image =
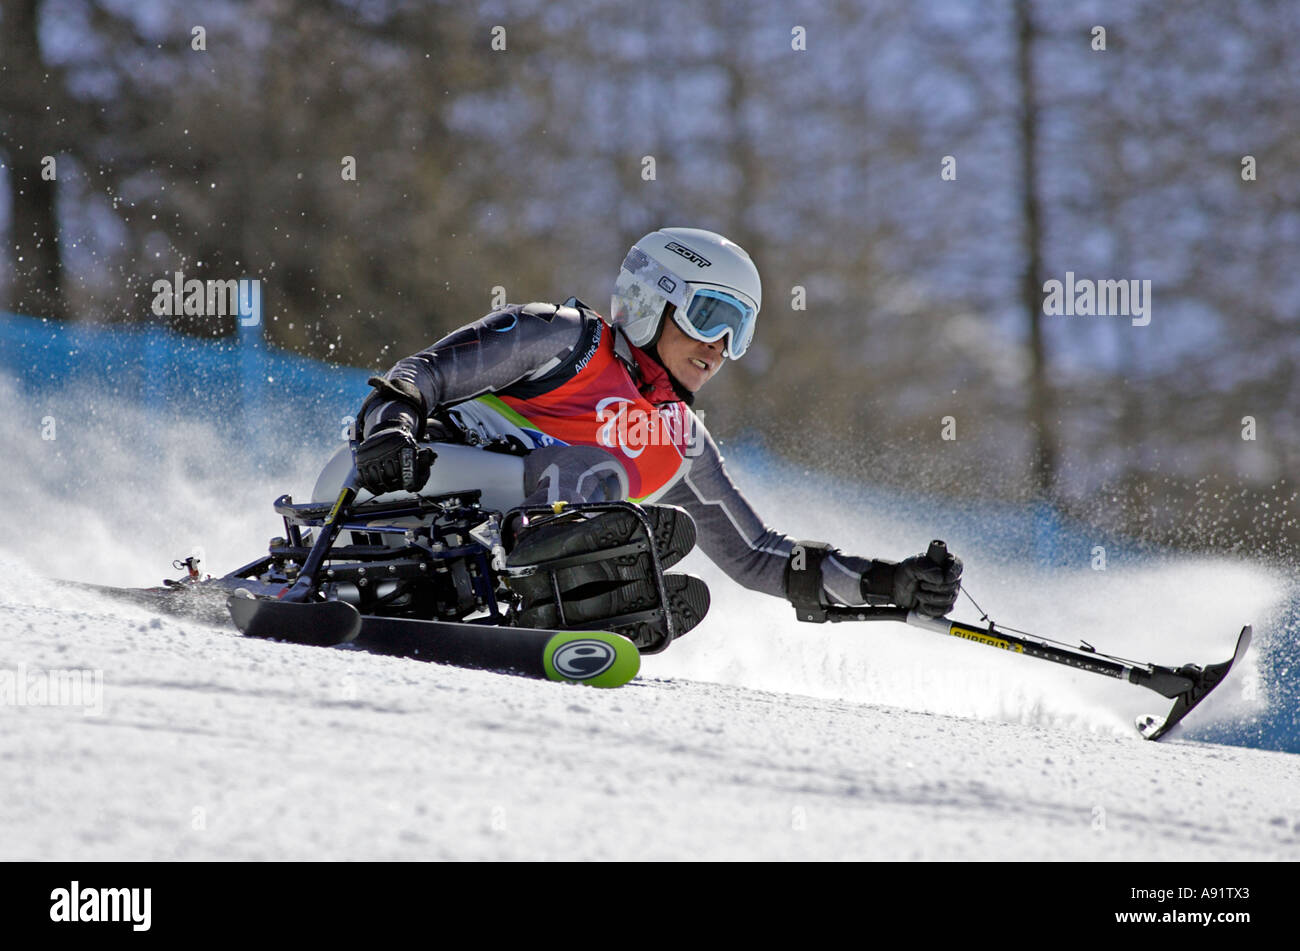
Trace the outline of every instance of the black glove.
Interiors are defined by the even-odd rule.
[[[360,485],[376,495],[399,490],[416,491],[424,485],[436,454],[428,449],[421,449],[412,433],[402,425],[381,429],[365,438],[357,449],[356,466]]]
[[[869,568],[862,575],[861,592],[866,604],[893,604],[930,617],[940,617],[952,610],[957,600],[963,566],[960,559],[945,552],[943,563],[937,563],[926,554],[910,557],[899,563],[873,560]]]

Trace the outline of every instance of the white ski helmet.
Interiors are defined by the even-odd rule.
[[[674,304],[673,321],[689,337],[711,343],[727,336],[723,354],[733,360],[743,355],[752,340],[756,316],[761,304],[761,286],[757,269],[747,253],[733,242],[714,232],[690,228],[664,228],[646,235],[633,246],[622,264],[611,302],[609,324],[621,329],[634,346],[644,347],[656,339],[667,304]]]

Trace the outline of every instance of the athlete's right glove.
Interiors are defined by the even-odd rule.
[[[391,424],[366,437],[357,450],[355,459],[359,484],[376,495],[402,490],[417,491],[427,480],[430,467],[436,456],[430,449],[421,449],[409,429],[399,424]]]
[[[933,560],[929,554],[916,555],[897,563],[888,561],[873,560],[862,576],[861,591],[864,601],[869,605],[892,604],[932,617],[944,616],[953,609],[958,596],[963,565],[960,559],[944,551],[941,561]]]

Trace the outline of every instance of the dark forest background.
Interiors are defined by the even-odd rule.
[[[1099,526],[1183,547],[1288,552],[1299,537],[1292,478],[1300,458],[1300,313],[1300,5],[1288,0],[873,2],[538,0],[486,3],[385,0],[267,0],[160,3],[137,0],[0,0],[0,298],[12,311],[72,321],[153,322],[151,284],[161,278],[262,278],[267,339],[296,353],[380,369],[491,309],[496,295],[516,302],[576,295],[603,312],[623,253],[642,234],[664,224],[718,229],[751,251],[765,282],[757,345],[700,396],[711,429],[724,440],[748,439],[849,477],[957,497],[1046,500]],[[1151,280],[1151,319],[1044,316],[1042,283],[1070,271],[1081,278]],[[233,335],[234,320],[170,318],[177,333]]]

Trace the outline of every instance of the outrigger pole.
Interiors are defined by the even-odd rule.
[[[991,621],[986,625],[954,621],[946,617],[932,618],[907,609],[892,607],[832,607],[809,612],[806,608],[798,608],[800,620],[816,622],[895,621],[1021,655],[1033,657],[1137,684],[1176,702],[1164,719],[1148,715],[1138,718],[1137,726],[1147,740],[1156,740],[1163,736],[1220,683],[1248,651],[1252,635],[1251,625],[1244,626],[1240,632],[1233,657],[1225,662],[1204,667],[1189,663],[1176,668],[1128,660],[1099,652],[1084,640],[1077,648],[1029,634],[1000,629]],[[931,541],[926,557],[942,566],[950,556],[943,540]]]

